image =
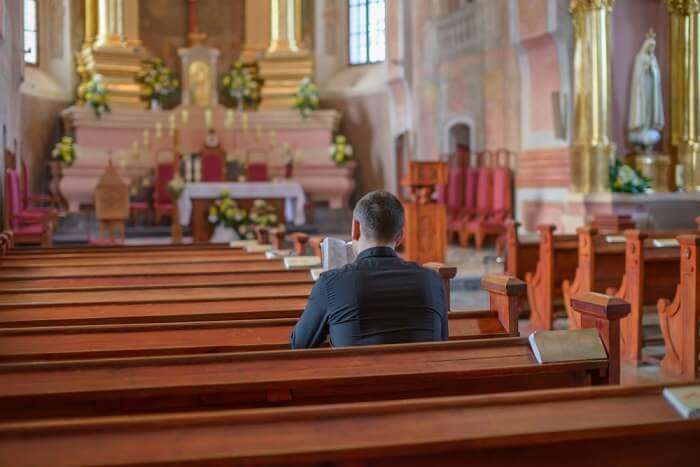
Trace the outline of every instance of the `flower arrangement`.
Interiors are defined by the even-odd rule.
[[[226,95],[231,98],[237,106],[239,110],[242,110],[244,104],[255,104],[259,99],[259,84],[257,80],[253,78],[245,68],[242,62],[236,61],[227,72],[224,73],[221,78],[221,85]]]
[[[302,80],[294,98],[293,108],[298,110],[303,118],[308,118],[311,114],[311,113],[319,108],[320,97],[316,86],[308,76]]]
[[[63,136],[59,142],[55,146],[51,153],[52,159],[61,162],[67,166],[71,166],[75,162],[76,158],[76,154],[73,137],[68,136]]]
[[[222,225],[226,227],[231,228],[242,238],[254,238],[254,234],[253,230],[249,228],[249,221],[248,214],[245,209],[239,207],[235,200],[231,199],[228,191],[222,191],[219,197],[210,208],[208,214],[208,222],[214,226]]]
[[[162,59],[157,58],[142,61],[144,66],[142,71],[135,77],[135,81],[142,85],[141,99],[147,103],[157,102],[161,109],[167,101],[179,91],[179,82],[174,73],[165,63]]]
[[[183,177],[178,174],[172,179],[168,183],[168,189],[171,196],[173,200],[178,200],[184,190],[186,182]]]
[[[343,135],[337,135],[334,140],[334,142],[329,148],[329,154],[331,158],[336,164],[338,166],[342,166],[351,160],[352,160],[353,152],[352,146],[348,144],[346,137]]]
[[[85,101],[93,110],[98,119],[105,113],[111,111],[109,104],[109,92],[104,84],[102,76],[99,74],[95,74],[87,84],[85,91]]]
[[[615,159],[613,163],[610,167],[610,183],[612,192],[637,194],[646,192],[650,187],[650,180],[647,178],[642,176],[631,167]]]
[[[279,225],[279,221],[276,209],[271,205],[262,199],[258,199],[254,201],[249,214],[250,222],[256,227],[276,227]]]

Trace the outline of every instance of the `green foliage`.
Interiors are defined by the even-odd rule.
[[[225,95],[231,99],[235,105],[241,107],[245,104],[255,106],[260,99],[260,85],[259,81],[253,78],[248,71],[240,61],[236,61],[227,72],[221,76],[221,85]]]
[[[353,150],[351,145],[347,143],[347,139],[344,135],[340,134],[335,137],[334,143],[330,146],[329,151],[331,159],[339,166],[343,166],[352,159],[353,155]]]
[[[650,187],[650,180],[642,176],[630,166],[622,163],[616,159],[610,167],[609,175],[610,179],[610,184],[612,192],[637,194],[646,192]]]
[[[249,212],[239,206],[237,202],[230,198],[228,191],[222,191],[219,197],[210,208],[208,214],[208,222],[214,226],[222,225],[234,229],[241,239],[255,239],[255,227],[275,227],[279,225],[279,219],[273,206],[269,205],[266,201],[259,199],[255,200]]]
[[[298,110],[303,118],[308,118],[311,114],[311,113],[319,108],[320,101],[320,97],[316,86],[308,76],[302,80],[298,89],[294,97],[293,108]]]
[[[73,137],[65,136],[57,143],[52,151],[52,159],[60,162],[68,166],[72,166],[76,159],[76,155]]]
[[[111,111],[109,104],[109,92],[104,84],[102,76],[99,74],[95,74],[87,84],[85,91],[85,101],[94,111],[96,118],[100,119],[103,114]]]
[[[142,90],[140,98],[148,104],[153,100],[158,101],[161,107],[165,107],[169,100],[178,94],[180,84],[174,73],[165,63],[162,59],[158,58],[143,60],[143,70],[135,77],[135,81],[141,85]]]

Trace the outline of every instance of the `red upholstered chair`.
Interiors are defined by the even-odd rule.
[[[29,193],[28,171],[28,167],[25,160],[21,159],[22,170],[20,175],[22,204],[22,210],[26,212],[42,216],[51,221],[53,227],[56,228],[58,221],[58,210],[54,207],[55,203],[52,197],[48,195],[33,194]],[[49,204],[45,206],[37,206],[32,204],[34,203]]]
[[[471,221],[476,214],[477,206],[476,202],[477,198],[478,169],[470,167],[465,167],[466,172],[463,177],[463,182],[462,205],[459,214],[450,222],[448,222],[448,232],[451,237],[454,233],[460,234],[467,222]]]
[[[174,178],[174,165],[171,163],[159,163],[156,168],[154,200],[155,223],[159,225],[163,216],[171,216],[173,211],[173,205],[168,186],[169,182]]]
[[[39,245],[49,247],[52,245],[52,230],[51,223],[44,214],[30,212],[22,210],[22,205],[20,181],[20,177],[16,170],[8,169],[6,172],[6,203],[9,225],[12,230],[15,244],[22,244]]]
[[[491,170],[493,177],[491,188],[491,205],[488,213],[484,216],[480,215],[477,219],[467,223],[465,230],[467,241],[471,235],[474,235],[476,247],[481,248],[487,235],[494,235],[497,237],[503,235],[506,230],[506,221],[511,218],[512,214],[511,187],[511,176],[510,169],[506,167],[499,167]]]
[[[474,214],[470,220],[464,222],[463,226],[460,232],[460,244],[464,247],[468,246],[473,230],[468,228],[469,225],[483,220],[487,218],[491,212],[492,206],[493,176],[492,169],[485,167],[481,167],[476,170],[476,193]]]
[[[223,154],[216,152],[203,152],[200,157],[201,163],[201,180],[204,182],[220,182],[225,180],[225,158]]]
[[[451,165],[448,171],[448,182],[444,187],[444,197],[441,201],[446,205],[447,221],[448,226],[460,221],[463,207],[463,197],[464,191],[463,186],[465,181],[462,172],[462,168],[458,165]],[[448,242],[452,236],[452,231],[448,230]]]
[[[263,163],[250,163],[247,167],[247,181],[252,182],[264,182],[268,181],[268,169],[267,164]]]

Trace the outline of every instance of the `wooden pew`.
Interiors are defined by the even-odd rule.
[[[656,361],[653,357],[642,353],[644,343],[662,343],[662,334],[644,336],[643,319],[645,306],[655,306],[659,298],[672,296],[675,292],[680,268],[680,251],[678,245],[662,246],[654,246],[654,240],[668,240],[668,233],[648,233],[635,230],[625,231],[626,242],[625,263],[625,272],[618,290],[611,289],[608,291],[629,302],[631,307],[630,315],[621,322],[622,358],[632,364],[638,364],[643,358]]]
[[[685,235],[678,237],[680,248],[680,278],[673,301],[664,298],[659,299],[657,307],[666,352],[661,364],[662,372],[690,380],[696,380],[700,375],[698,368],[698,357],[700,349],[700,338],[698,332],[700,313],[700,235]]]
[[[594,384],[619,383],[619,355],[615,337],[619,334],[619,318],[629,311],[629,305],[618,299],[594,294],[574,298],[576,309],[585,314],[584,326],[597,328],[609,354],[609,359],[537,364],[526,338],[500,338],[432,343],[404,344],[347,348],[274,351],[186,356],[175,356],[1,365],[0,370],[0,419],[94,416],[98,415],[221,407],[236,408],[421,397],[577,386]]]
[[[562,299],[561,283],[565,280],[574,278],[578,245],[576,235],[554,235],[555,226],[551,225],[542,225],[538,227],[540,233],[539,256],[535,272],[526,274],[526,281],[528,288],[528,296],[531,312],[531,329],[536,330],[552,329],[554,314],[557,307],[557,302]]]
[[[580,329],[579,315],[575,313],[570,304],[570,299],[578,293],[592,291],[601,293],[619,284],[625,272],[625,240],[613,235],[599,234],[597,227],[588,227],[577,228],[578,244],[578,255],[577,266],[573,281],[564,280],[561,285],[562,293],[568,318],[569,329]]]
[[[101,257],[50,258],[41,258],[31,259],[20,257],[5,257],[0,262],[3,268],[26,269],[52,268],[119,265],[120,266],[162,264],[233,263],[242,261],[246,262],[266,260],[265,253],[248,253],[242,250],[232,249],[227,251],[203,252],[181,255],[166,255],[150,252],[143,254],[133,255],[129,254]]]
[[[61,360],[138,357],[162,355],[178,355],[241,352],[288,349],[292,329],[298,320],[294,318],[199,322],[70,326],[0,329],[0,363]],[[449,313],[449,326],[450,340],[481,339],[495,337],[507,337],[512,334],[500,322],[496,310],[453,312]]]
[[[505,271],[507,275],[523,280],[525,280],[526,274],[535,272],[539,256],[539,242],[522,242],[519,237],[518,230],[520,224],[512,220],[506,221],[506,256]]]
[[[36,466],[119,465],[281,465],[293,461],[295,465],[390,466],[402,465],[423,466],[487,465],[491,467],[531,466],[552,467],[588,467],[592,465],[628,467],[692,466],[697,464],[697,440],[700,436],[700,420],[681,419],[664,399],[661,386],[562,389],[486,395],[253,410],[228,410],[64,420],[45,420],[0,424],[0,464],[18,467]]]

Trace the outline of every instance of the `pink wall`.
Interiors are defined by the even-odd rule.
[[[663,85],[666,125],[664,132],[663,148],[668,149],[669,133],[669,83],[669,18],[665,3],[658,0],[617,0],[614,5],[612,26],[613,30],[613,88],[612,131],[613,139],[618,144],[618,155],[625,155],[632,149],[627,142],[627,123],[629,107],[630,82],[635,58],[640,49],[648,30],[652,27],[657,34],[656,54],[660,65]]]

